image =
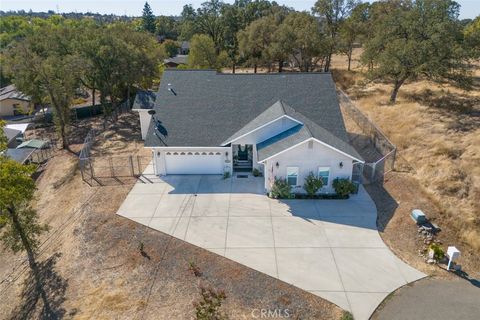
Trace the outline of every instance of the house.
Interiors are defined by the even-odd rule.
[[[13,116],[25,114],[30,112],[31,106],[30,98],[22,93],[16,89],[15,85],[11,85],[7,86],[0,89],[0,116]]]
[[[187,41],[182,41],[182,42],[179,48],[178,53],[180,55],[188,55],[189,53],[190,47],[190,43]]]
[[[20,144],[23,142],[24,135],[25,131],[29,128],[30,123],[16,123],[14,124],[6,124],[4,128],[3,129],[4,134],[7,138],[7,147],[10,148],[15,148]]]
[[[3,129],[3,133],[7,139],[7,147],[10,148],[15,148],[19,143],[17,139],[22,137],[22,131],[16,129],[5,127]]]
[[[179,54],[174,57],[166,59],[164,59],[164,65],[169,68],[176,68],[180,65],[187,65],[188,63],[188,55],[181,55]]]
[[[364,161],[349,143],[331,74],[325,73],[222,74],[211,70],[179,70],[171,69],[164,72],[154,105],[141,120],[142,132],[146,130],[144,146],[153,150],[154,171],[159,175],[180,174],[217,174],[258,171],[263,172],[265,191],[270,190],[275,178],[285,178],[292,187],[294,192],[301,192],[305,177],[311,172],[323,179],[324,186],[320,192],[333,193],[332,183],[335,178],[351,179],[354,165]]]

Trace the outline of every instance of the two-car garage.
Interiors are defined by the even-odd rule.
[[[225,161],[228,160],[229,148],[223,148],[192,150],[170,150],[165,148],[164,150],[155,150],[155,157],[157,172],[157,174],[163,175],[180,174],[223,174],[224,171],[229,169]]]

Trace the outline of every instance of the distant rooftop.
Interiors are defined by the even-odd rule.
[[[164,63],[168,63],[183,64],[188,64],[188,55],[176,55],[176,56],[171,58],[165,59],[164,58]]]
[[[7,86],[0,89],[0,101],[2,101],[8,99],[14,99],[21,100],[30,101],[30,98],[26,95],[16,89],[15,85],[11,85]]]
[[[153,108],[155,104],[156,97],[156,93],[152,91],[148,90],[138,90],[132,108],[133,110],[138,109],[153,109]]]

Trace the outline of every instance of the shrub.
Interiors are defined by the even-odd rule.
[[[438,261],[444,258],[445,254],[444,250],[437,244],[433,243],[429,246],[429,250],[432,250],[434,254],[434,259]]]
[[[287,182],[286,179],[280,178],[275,178],[275,181],[272,187],[271,192],[271,197],[278,199],[283,199],[292,198],[291,187]]]
[[[196,319],[199,320],[218,320],[227,319],[227,316],[222,313],[220,309],[222,303],[226,298],[226,293],[222,290],[216,290],[213,288],[201,286],[200,289],[201,299],[194,303]]]
[[[342,314],[341,320],[352,320],[354,319],[352,314],[350,312],[346,311],[345,310]]]
[[[200,269],[196,263],[192,261],[190,261],[189,264],[189,269],[196,277],[200,277],[202,274]]]
[[[257,168],[254,168],[252,172],[252,173],[254,177],[258,177],[262,174],[261,173]]]
[[[225,179],[231,178],[230,177],[230,172],[229,171],[225,171],[223,177]]]
[[[342,197],[348,197],[349,194],[355,192],[356,189],[354,184],[348,179],[344,179],[336,178],[333,182],[333,187],[338,195]]]
[[[314,175],[313,172],[309,172],[311,173],[305,178],[305,183],[303,187],[309,196],[309,197],[313,197],[316,193],[323,185],[323,184],[322,180]]]

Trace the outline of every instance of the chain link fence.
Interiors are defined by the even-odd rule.
[[[365,160],[365,163],[358,163],[354,165],[353,178],[355,182],[366,183],[383,182],[386,173],[394,170],[397,150],[397,148],[375,124],[355,106],[354,102],[339,88],[338,94],[340,105],[344,113],[349,119],[353,121],[360,130],[358,134],[351,135],[351,143],[359,152]]]
[[[152,162],[152,155],[140,155],[136,154],[121,156],[93,155],[91,153],[92,147],[95,141],[96,135],[96,131],[93,129],[88,132],[79,156],[79,165],[83,181],[91,185],[108,185],[112,183],[121,183],[119,184],[132,183],[138,179]]]

